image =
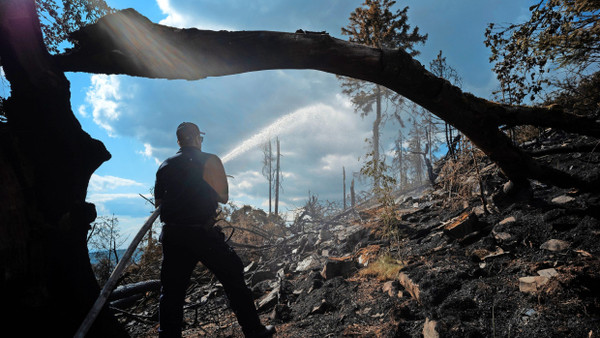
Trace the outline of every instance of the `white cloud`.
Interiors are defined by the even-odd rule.
[[[138,154],[140,154],[145,157],[153,160],[157,165],[161,165],[161,161],[155,156],[154,157],[155,152],[156,154],[157,148],[151,147],[153,146],[149,143],[144,143],[144,150],[140,151],[138,151]]]
[[[332,172],[339,173],[340,171],[340,163],[353,164],[352,167],[355,167],[358,163],[357,157],[352,154],[328,154],[320,159],[321,167],[320,165],[320,170],[328,172]]]
[[[82,117],[87,118],[89,115],[86,110],[86,106],[84,105],[80,105],[78,109],[78,112]]]
[[[243,195],[251,196],[256,194],[254,190],[258,186],[262,185],[266,186],[267,182],[260,172],[256,171],[247,171],[234,175],[234,178],[229,178],[228,182],[229,184],[229,189],[232,194],[232,198],[236,199]]]
[[[87,201],[88,201],[92,203],[105,203],[111,201],[113,201],[119,199],[131,199],[136,198],[141,199],[141,197],[136,193],[93,193],[88,196]]]
[[[114,136],[114,127],[111,125],[118,120],[121,114],[120,110],[121,106],[120,102],[121,96],[120,82],[118,77],[114,75],[92,75],[91,78],[92,83],[86,94],[86,101],[92,108],[92,114],[94,122],[102,128],[106,130],[110,136]],[[79,110],[81,114],[82,109],[80,106]],[[86,111],[84,106],[83,111]]]
[[[163,14],[167,15],[167,17],[159,22],[159,24],[180,28],[195,28],[209,30],[235,30],[231,27],[228,27],[209,20],[203,19],[198,16],[201,13],[191,13],[180,10],[169,0],[155,0]]]
[[[102,176],[93,173],[89,183],[89,191],[94,192],[100,192],[109,190],[113,190],[119,187],[132,186],[143,186],[143,184],[130,179],[122,178],[108,175]]]

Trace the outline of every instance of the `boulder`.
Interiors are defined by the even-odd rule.
[[[295,270],[296,272],[300,272],[310,270],[317,268],[321,266],[321,262],[319,258],[314,255],[310,255],[303,260],[299,263],[298,264]]]
[[[346,257],[338,258],[330,257],[323,268],[321,272],[321,276],[325,279],[329,279],[340,276],[345,277],[349,276],[353,272],[355,268],[355,264],[351,257]]]

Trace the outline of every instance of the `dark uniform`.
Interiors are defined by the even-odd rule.
[[[161,274],[162,285],[159,310],[160,324],[159,337],[181,337],[181,328],[183,320],[183,308],[186,290],[192,272],[198,261],[202,262],[207,268],[211,270],[222,284],[230,301],[230,305],[235,314],[246,336],[254,336],[267,333],[265,327],[261,324],[255,308],[251,292],[246,285],[243,276],[243,265],[240,259],[230,246],[225,243],[223,233],[213,226],[218,202],[217,192],[203,179],[205,162],[214,155],[206,153],[194,147],[182,147],[176,155],[166,160],[160,167],[156,175],[155,198],[162,201],[161,219],[164,223],[161,238],[163,250],[163,260]]]

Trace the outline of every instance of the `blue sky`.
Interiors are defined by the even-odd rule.
[[[67,73],[71,86],[73,111],[86,131],[104,143],[114,157],[97,170],[91,180],[87,200],[96,204],[99,215],[114,215],[119,218],[123,234],[132,237],[152,209],[138,194],[148,195],[154,185],[154,176],[160,162],[176,152],[175,127],[183,121],[195,122],[206,133],[203,150],[223,157],[226,171],[230,176],[230,200],[239,205],[248,204],[268,210],[267,182],[261,174],[262,160],[260,145],[269,138],[279,137],[283,156],[281,164],[284,177],[280,209],[286,212],[303,205],[310,191],[323,200],[342,200],[342,167],[346,168],[347,175],[358,171],[362,164],[357,160],[368,150],[364,140],[371,135],[372,117],[362,118],[354,112],[348,97],[341,94],[339,82],[334,75],[314,71],[274,70],[193,81],[144,79],[125,76],[113,76]],[[531,1],[506,0],[472,0],[450,1],[419,0],[397,2],[397,8],[409,6],[409,23],[430,36],[426,44],[418,47],[422,54],[416,59],[426,66],[442,50],[448,64],[455,68],[462,79],[463,90],[485,98],[498,86],[488,61],[489,52],[483,44],[485,28],[489,22],[502,23],[519,22],[528,16],[527,8]],[[340,28],[347,25],[350,13],[364,2],[359,0],[248,1],[234,0],[197,0],[109,1],[109,5],[119,9],[133,7],[154,22],[177,27],[192,27],[215,30],[266,30],[292,32],[297,30],[324,31],[343,40]],[[382,142],[387,149],[394,139],[394,126],[390,122],[383,131]]]

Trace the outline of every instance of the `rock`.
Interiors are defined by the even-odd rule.
[[[286,275],[286,267],[283,267],[277,271],[276,276],[279,279],[284,279]]]
[[[456,239],[460,239],[478,230],[478,219],[474,212],[465,212],[459,216],[454,218],[450,220],[444,224],[444,233],[450,237]]]
[[[440,336],[438,332],[437,331],[437,321],[426,318],[422,333],[424,338],[439,338]]]
[[[551,202],[557,204],[565,204],[571,202],[575,200],[575,198],[566,195],[562,195],[552,199]]]
[[[346,277],[350,275],[353,271],[355,267],[355,264],[351,257],[346,257],[338,258],[330,257],[321,272],[321,276],[325,279],[330,279],[339,276]]]
[[[306,258],[299,263],[298,264],[295,270],[297,272],[305,271],[310,270],[316,268],[318,268],[321,264],[319,259],[313,255],[311,255]]]
[[[556,239],[550,239],[541,245],[540,248],[543,249],[555,252],[563,251],[569,247],[570,243],[567,242],[562,240]]]
[[[391,297],[397,297],[400,292],[401,295],[401,290],[399,293],[398,288],[398,282],[396,281],[389,281],[383,284],[382,291],[385,293],[389,293],[387,294]]]
[[[347,248],[352,248],[361,240],[368,237],[369,230],[360,225],[353,225],[355,226],[344,227],[341,231],[337,233],[337,238],[340,242],[345,243]]]
[[[545,269],[537,271],[538,275],[543,276],[549,278],[554,277],[558,275],[558,272],[553,268],[547,268],[549,269]]]
[[[318,243],[321,243],[330,240],[332,237],[331,231],[323,229],[319,232],[318,239]]]
[[[311,314],[323,314],[331,310],[335,309],[335,306],[324,299],[322,299],[320,304],[312,309]]]
[[[514,216],[509,216],[511,217],[508,217],[499,222],[499,225],[506,225],[511,224],[516,222],[516,220]]]
[[[327,249],[323,249],[321,253],[322,256],[327,257],[329,256],[329,250]]]
[[[276,305],[278,300],[279,294],[279,292],[278,288],[275,288],[260,300],[259,300],[258,304],[257,309],[260,312],[265,311]]]
[[[528,276],[519,278],[519,291],[527,293],[532,293],[537,292],[540,287],[544,285],[549,281],[549,277],[539,276]]]
[[[494,237],[497,241],[502,242],[510,240],[512,236],[508,233],[506,232],[497,232],[499,233],[494,233]]]
[[[530,317],[536,314],[537,313],[534,309],[530,309],[526,311],[525,314],[526,316]]]
[[[420,290],[418,285],[411,280],[409,276],[405,273],[401,272],[398,277],[398,280],[403,287],[407,290],[413,299],[417,300],[420,304]]]
[[[267,270],[260,270],[253,272],[251,277],[250,280],[251,285],[255,285],[260,282],[271,279],[275,279],[276,275],[272,272]]]
[[[485,215],[485,210],[483,206],[484,205],[480,205],[473,208],[473,212],[478,216],[481,216]]]
[[[273,309],[269,317],[273,320],[280,320],[284,322],[288,321],[292,318],[291,314],[291,310],[287,304],[276,304]]]

